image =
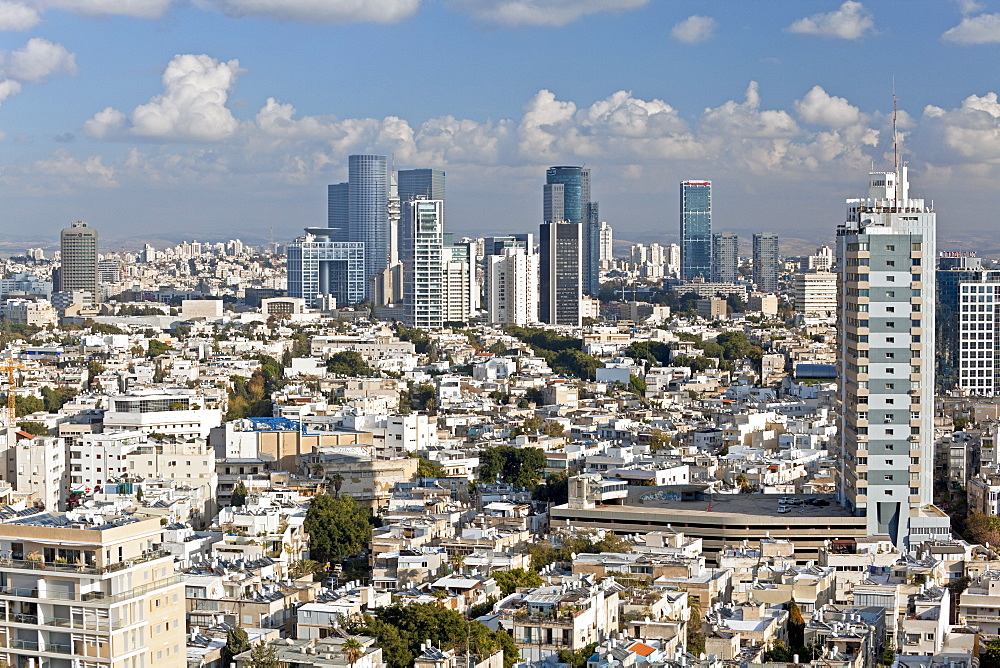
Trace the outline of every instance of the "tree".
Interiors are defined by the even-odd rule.
[[[278,659],[276,647],[262,640],[252,646],[249,658],[245,664],[245,668],[281,668],[282,662]]]
[[[330,373],[353,377],[366,376],[372,376],[372,370],[366,363],[363,357],[355,351],[342,351],[336,353],[330,357],[327,364],[327,368]]]
[[[647,388],[647,385],[644,379],[634,374],[630,374],[629,389],[632,392],[640,396],[644,396]]]
[[[149,339],[148,342],[147,353],[147,357],[152,359],[160,355],[164,354],[169,350],[169,346],[165,343],[156,339]]]
[[[15,396],[16,417],[20,417],[25,415],[29,415],[37,412],[41,412],[46,410],[43,400],[31,395],[25,396]]]
[[[1000,545],[1000,517],[990,516],[977,512],[973,512],[968,515],[965,521],[966,531],[966,536],[973,542],[980,544],[984,544],[988,543],[992,546]]]
[[[364,648],[360,642],[353,636],[346,639],[342,645],[342,650],[345,660],[352,666],[365,655]]]
[[[791,663],[794,657],[792,651],[784,641],[777,640],[769,650],[764,653],[763,658],[763,663]]]
[[[705,636],[702,630],[702,617],[703,613],[701,599],[690,592],[688,594],[688,603],[689,611],[687,629],[687,651],[697,657],[705,651]]]
[[[480,454],[479,479],[484,482],[493,482],[498,476],[502,481],[517,487],[526,488],[534,488],[539,482],[547,462],[544,452],[538,448],[521,448],[509,446],[500,446],[484,449]]]
[[[310,537],[310,557],[323,564],[361,552],[371,540],[372,532],[371,513],[369,509],[360,507],[354,499],[347,495],[334,497],[327,494],[314,496],[304,519],[304,528]]]
[[[343,475],[338,472],[330,476],[329,479],[335,491],[335,497],[339,497],[343,485],[344,479]]]
[[[294,577],[302,577],[307,575],[311,575],[317,572],[321,569],[321,565],[317,561],[310,559],[304,559],[293,562],[290,566],[290,571]]]
[[[240,507],[245,506],[248,494],[248,489],[241,479],[240,481],[238,481],[233,490],[231,498],[230,505],[234,507]]]
[[[72,399],[76,396],[76,392],[69,388],[62,387],[55,389],[46,386],[41,389],[44,410],[54,414],[59,411],[63,405]]]
[[[446,470],[437,462],[421,458],[420,458],[416,473],[417,477],[437,478],[446,476]]]
[[[49,436],[50,432],[47,426],[43,423],[35,421],[24,421],[18,423],[18,429],[34,436]]]
[[[574,652],[570,650],[559,650],[558,655],[559,662],[568,664],[572,668],[587,668],[589,656],[592,656],[597,646],[597,643],[591,643],[582,648],[579,652]]]
[[[805,623],[799,607],[793,597],[788,604],[787,636],[789,645],[794,648],[799,648],[804,646],[804,631]]]
[[[233,662],[233,658],[251,648],[248,635],[242,627],[236,626],[227,630],[226,643],[222,650],[223,662],[226,666]]]
[[[499,570],[494,572],[493,576],[504,595],[506,596],[515,592],[518,588],[527,587],[538,587],[543,585],[544,583],[538,572],[531,570],[526,570],[518,568],[506,571]]]

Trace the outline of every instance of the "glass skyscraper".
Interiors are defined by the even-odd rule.
[[[546,171],[546,183],[543,190],[543,223],[567,222],[581,225],[580,259],[582,278],[582,288],[585,293],[594,294],[598,291],[599,265],[599,218],[597,202],[591,202],[591,175],[589,169],[575,166],[553,166]]]
[[[719,233],[713,235],[712,250],[713,255],[712,270],[712,282],[734,283],[739,279],[739,242],[738,235],[734,233]]]
[[[758,291],[764,293],[776,293],[778,289],[778,279],[780,271],[779,256],[779,239],[777,234],[771,233],[755,233],[752,238],[753,279]]]
[[[711,204],[711,182],[704,180],[681,181],[680,191],[681,279],[690,280],[699,277],[710,280],[712,271]]]
[[[389,181],[387,158],[383,155],[350,155],[349,160],[348,203],[348,241],[365,243],[366,295],[372,290],[370,278],[381,273],[388,267],[390,249],[390,239],[388,209]]]
[[[581,310],[582,288],[581,256],[580,251],[582,233],[580,224],[565,222],[545,222],[540,225],[539,246],[539,319],[546,324],[580,326],[582,322]]]

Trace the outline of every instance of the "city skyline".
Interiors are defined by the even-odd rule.
[[[994,158],[1000,151],[1000,109],[988,68],[965,68],[968,58],[991,60],[1000,36],[991,27],[997,3],[923,3],[901,17],[888,2],[809,2],[748,7],[739,2],[699,8],[703,16],[669,3],[596,1],[572,6],[552,1],[423,3],[401,0],[382,12],[346,3],[198,2],[188,7],[162,0],[126,4],[36,0],[0,20],[1,130],[6,159],[0,181],[6,209],[0,227],[11,240],[88,219],[110,240],[134,237],[140,229],[215,238],[249,230],[261,239],[273,225],[276,239],[291,238],[304,226],[321,226],[325,210],[320,188],[345,180],[348,153],[394,154],[397,167],[429,167],[450,172],[449,228],[457,233],[502,233],[530,229],[539,218],[537,171],[552,164],[584,164],[600,184],[601,216],[617,228],[620,239],[673,241],[677,232],[661,215],[676,206],[676,194],[667,184],[697,175],[714,180],[720,192],[714,205],[721,229],[793,231],[808,240],[826,239],[829,226],[822,202],[850,194],[853,175],[863,168],[891,166],[891,83],[895,75],[904,158],[921,184],[940,198],[937,209],[956,222],[950,233],[960,237],[996,224],[978,212],[997,208]],[[370,41],[403,43],[402,35],[425,28],[439,39],[439,51],[410,57],[450,84],[435,96],[420,95],[397,71],[399,58],[316,71],[312,61],[344,62]],[[569,63],[551,62],[543,71],[534,67],[542,51],[578,44],[581,38],[595,46]],[[767,215],[778,198],[800,215],[776,224]],[[662,68],[678,58],[692,67]]]

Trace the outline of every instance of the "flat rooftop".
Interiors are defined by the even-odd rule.
[[[835,494],[807,495],[721,494],[705,494],[694,500],[682,500],[674,498],[670,493],[662,494],[655,491],[648,491],[636,494],[630,490],[629,497],[620,505],[602,506],[607,509],[620,509],[636,512],[655,510],[665,510],[680,511],[684,513],[707,513],[740,514],[789,519],[796,518],[807,518],[854,517],[848,511],[837,503]],[[779,498],[794,499],[802,501],[801,505],[778,504]],[[804,503],[808,499],[822,499],[830,504],[821,506]],[[790,510],[785,513],[778,512],[779,508],[787,506]]]

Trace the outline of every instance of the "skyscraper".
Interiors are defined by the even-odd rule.
[[[398,192],[401,203],[417,198],[445,201],[445,172],[437,169],[422,168],[420,169],[398,170],[397,175]]]
[[[304,299],[311,306],[318,306],[322,295],[334,296],[339,306],[351,305],[364,301],[365,295],[364,244],[357,242],[334,241],[327,228],[306,228],[306,234],[287,246],[287,279],[289,296]]]
[[[1000,392],[1000,323],[997,310],[1000,305],[1000,270],[984,268],[981,259],[968,252],[942,252],[936,274],[937,309],[936,313],[937,361],[937,382],[940,389],[945,390],[958,387],[974,395],[997,396]]]
[[[934,408],[934,293],[935,279],[933,261],[936,244],[936,214],[920,199],[909,197],[906,166],[899,172],[871,172],[867,197],[847,200],[847,221],[838,228],[837,247],[839,290],[841,413],[841,495],[843,504],[856,514],[866,516],[869,535],[888,534],[898,546],[910,546],[922,540],[951,536],[947,515],[926,509],[933,502]]]
[[[779,244],[778,235],[771,233],[755,233],[752,240],[753,279],[758,291],[764,293],[776,293],[778,289],[778,278],[780,269],[779,258]]]
[[[711,281],[716,282],[733,283],[739,279],[739,238],[735,233],[718,233],[713,235],[712,248],[712,270]]]
[[[98,233],[96,229],[89,227],[86,222],[78,221],[71,223],[71,227],[62,229],[60,236],[60,264],[57,291],[89,291],[95,300],[99,299],[98,286]]]
[[[544,222],[540,225],[539,262],[539,320],[548,324],[580,326],[582,322],[581,305],[582,298],[581,243],[582,227],[579,223],[563,222]]]
[[[591,174],[589,169],[572,166],[553,166],[546,171],[546,183],[543,189],[543,223],[567,222],[581,225],[581,259],[582,289],[586,294],[596,294],[599,289],[600,234],[599,208],[597,202],[591,202]]]
[[[428,329],[441,328],[445,320],[444,299],[444,200],[410,199],[402,204],[403,212],[400,233],[400,258],[403,265],[403,287],[406,323],[410,326]]]
[[[712,221],[711,182],[704,180],[687,180],[680,183],[680,213],[681,279],[689,280],[700,277],[710,281],[711,277],[712,248],[711,227]]]
[[[348,203],[348,241],[365,243],[366,296],[372,294],[371,278],[381,273],[387,268],[390,254],[390,236],[388,218],[389,177],[386,157],[381,155],[350,155],[349,160]]]
[[[524,326],[538,322],[539,303],[538,298],[539,277],[538,262],[539,256],[529,247],[509,245],[502,248],[500,253],[493,253],[486,255],[485,281],[486,309],[488,321],[492,324]]]
[[[349,228],[349,184],[346,182],[328,185],[328,228],[335,230],[330,233],[330,239],[336,241],[347,241]]]
[[[613,237],[613,228],[605,221],[601,221],[598,231],[599,236],[598,259],[601,270],[610,270],[614,262]]]

